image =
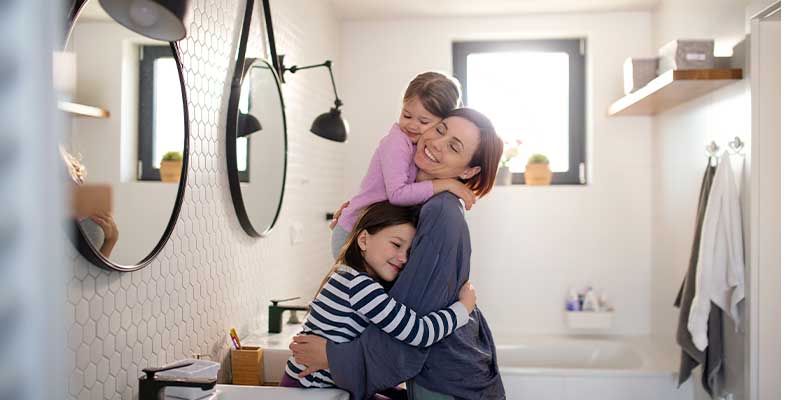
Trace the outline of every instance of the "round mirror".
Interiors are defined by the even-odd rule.
[[[80,253],[97,265],[121,271],[137,270],[151,262],[165,244],[177,220],[184,191],[188,158],[188,110],[183,76],[175,45],[150,39],[127,29],[113,20],[96,0],[88,0],[75,8],[64,50],[56,55],[54,64],[59,105],[68,121],[68,128],[59,150],[65,166],[65,182],[73,195],[70,209],[75,221],[75,241]]]
[[[247,58],[244,64],[242,77],[234,77],[228,114],[227,143],[228,172],[232,195],[237,216],[244,230],[252,236],[262,236],[273,227],[278,217],[282,202],[286,170],[286,159],[287,145],[284,106],[278,77],[272,67],[266,60],[255,58]]]

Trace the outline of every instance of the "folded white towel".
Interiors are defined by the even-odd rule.
[[[702,228],[697,267],[695,296],[692,302],[688,319],[688,329],[692,336],[692,340],[698,350],[704,351],[708,344],[707,324],[712,302],[718,306],[732,318],[738,331],[740,322],[738,305],[744,297],[744,268],[742,222],[742,216],[738,191],[729,157],[726,151],[721,157],[710,192]]]

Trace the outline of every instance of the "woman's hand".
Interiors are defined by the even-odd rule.
[[[467,312],[471,314],[476,304],[477,297],[476,292],[473,286],[470,282],[466,282],[460,290],[459,295],[459,301],[467,308]]]
[[[298,375],[302,378],[316,371],[329,368],[326,350],[327,339],[314,335],[298,335],[293,337],[293,342],[289,347],[292,352],[294,357],[297,362],[308,367]]]
[[[345,208],[349,206],[349,201],[345,201],[340,207],[334,214],[333,218],[329,225],[329,227],[332,231],[334,229],[338,222],[339,217],[340,217],[343,210]]]
[[[435,195],[436,194],[444,191],[448,191],[459,197],[464,202],[466,210],[470,210],[475,203],[477,199],[473,191],[469,189],[466,185],[455,179],[437,179],[433,181]]]

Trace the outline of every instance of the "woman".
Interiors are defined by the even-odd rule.
[[[349,343],[334,344],[316,336],[298,336],[290,347],[297,361],[308,366],[307,371],[329,368],[337,385],[350,392],[354,399],[367,398],[378,391],[408,380],[409,397],[413,399],[463,398],[470,399],[505,399],[504,388],[498,371],[495,348],[489,326],[477,306],[471,315],[469,323],[438,344],[426,349],[412,348],[371,326],[360,337]],[[457,197],[447,192],[432,197],[422,208],[410,258],[390,291],[391,296],[423,314],[445,307],[457,299],[459,289],[469,278],[471,246],[463,209]],[[418,142],[414,160],[419,168],[418,180],[459,178],[480,197],[487,195],[493,186],[503,146],[489,119],[473,109],[463,108],[452,111],[441,123],[425,132]]]

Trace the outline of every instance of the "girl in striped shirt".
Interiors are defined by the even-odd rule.
[[[359,336],[370,324],[374,324],[388,334],[410,346],[427,347],[439,341],[467,322],[476,302],[476,294],[471,284],[467,283],[461,288],[458,301],[448,307],[420,317],[415,311],[397,302],[387,295],[387,291],[406,263],[410,246],[416,231],[417,208],[397,207],[385,201],[368,206],[357,222],[336,262],[324,280],[309,308],[309,312],[303,325],[303,333],[317,335],[338,343],[351,341]],[[321,370],[308,374],[303,371],[307,368],[291,357],[287,363],[281,386],[298,387],[336,387],[329,370]]]

